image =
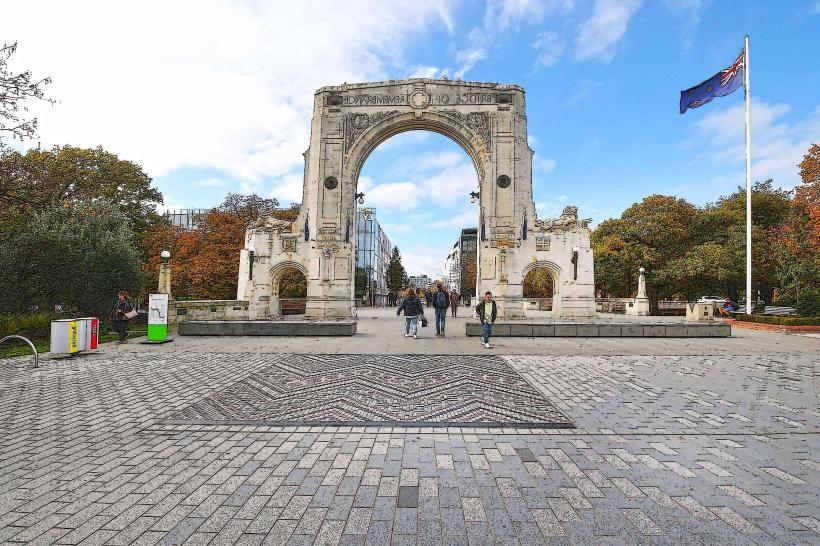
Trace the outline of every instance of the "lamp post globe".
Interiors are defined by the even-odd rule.
[[[169,260],[171,256],[170,252],[166,250],[163,250],[160,254],[161,259],[163,263],[167,263]]]

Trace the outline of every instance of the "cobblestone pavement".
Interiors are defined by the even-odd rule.
[[[35,371],[25,359],[0,362],[0,543],[69,544],[402,544],[679,543],[727,544],[820,543],[818,391],[820,360],[817,356],[623,357],[524,356],[503,357],[580,427],[570,430],[451,428],[212,426],[163,424],[161,420],[268,367],[277,355],[208,353],[139,353],[82,360],[47,361]]]
[[[507,425],[554,428],[572,428],[572,422],[559,412],[546,398],[500,357],[492,355],[420,355],[291,354],[267,357],[271,365],[172,415],[165,421],[198,421],[204,424],[373,425],[401,424],[497,426]]]

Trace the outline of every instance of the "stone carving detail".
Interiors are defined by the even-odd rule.
[[[485,149],[490,156],[492,155],[491,142],[491,137],[490,114],[487,112],[471,112],[466,114],[455,110],[443,110],[443,112],[449,116],[455,118],[466,125],[483,139],[485,143]]]
[[[292,237],[283,237],[281,241],[282,245],[282,252],[296,252],[296,238]]]
[[[381,111],[370,114],[362,113],[347,113],[344,118],[344,131],[345,139],[344,150],[346,154],[349,151],[355,139],[363,133],[370,127],[390,116],[399,113],[396,109],[391,111]]]
[[[579,220],[577,215],[578,209],[576,206],[566,206],[560,217],[556,219],[535,220],[534,231],[566,231],[575,228],[588,228],[589,224],[592,220],[591,218]]]
[[[508,188],[511,184],[511,180],[509,176],[505,175],[502,175],[497,178],[497,183],[498,187],[503,188]]]
[[[335,189],[336,188],[338,184],[338,180],[334,177],[332,176],[328,176],[324,181],[324,187],[329,190]]]
[[[254,222],[253,227],[259,229],[270,232],[280,232],[278,233],[288,232],[288,233],[292,231],[293,223],[286,221],[277,219],[272,216],[267,215],[259,218]]]

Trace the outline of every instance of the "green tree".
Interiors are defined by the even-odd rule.
[[[8,60],[15,53],[17,46],[16,42],[12,44],[3,44],[0,48],[0,151],[4,148],[3,138],[10,135],[12,139],[22,140],[36,136],[37,128],[37,118],[25,119],[21,114],[21,109],[24,113],[27,109],[24,104],[31,100],[42,100],[53,103],[53,100],[45,97],[44,88],[51,83],[50,77],[34,81],[30,71],[15,74],[8,68]]]
[[[115,204],[103,201],[55,207],[36,213],[26,228],[0,244],[0,312],[28,312],[35,308],[51,312],[57,304],[66,312],[106,316],[119,290],[126,290],[136,294],[141,287],[142,279],[140,257],[127,219]]]
[[[387,275],[387,280],[388,288],[394,291],[400,291],[407,283],[407,276],[406,271],[402,263],[401,254],[398,247],[394,247],[388,264]]]
[[[606,293],[624,296],[635,292],[637,285],[638,268],[642,266],[647,269],[647,289],[651,305],[656,307],[658,299],[669,297],[682,287],[678,273],[671,265],[672,261],[681,256],[698,242],[698,233],[693,227],[698,219],[698,208],[682,199],[670,196],[652,195],[626,209],[620,218],[603,221],[591,235],[595,258],[596,285]]]
[[[58,206],[101,200],[115,204],[134,233],[140,238],[160,219],[155,207],[164,201],[159,190],[151,186],[151,178],[135,163],[121,159],[99,147],[91,149],[62,146],[49,150],[33,149],[23,154],[12,150],[0,154],[0,231],[12,232],[25,225],[33,214]]]

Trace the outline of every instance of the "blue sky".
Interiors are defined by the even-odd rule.
[[[741,50],[745,33],[751,36],[753,176],[791,189],[798,181],[796,165],[811,142],[820,142],[820,2],[577,0],[520,0],[509,2],[422,1],[372,2],[320,2],[273,6],[265,2],[212,0],[75,6],[37,0],[7,5],[0,29],[3,41],[20,41],[13,66],[53,78],[51,93],[60,102],[52,107],[36,107],[42,144],[98,145],[144,166],[172,208],[213,206],[230,190],[276,196],[285,204],[301,198],[302,152],[308,147],[313,90],[324,85],[423,76],[521,84],[526,89],[530,145],[535,150],[533,183],[539,216],[556,216],[566,204],[579,205],[581,215],[601,222],[653,192],[677,195],[702,205],[743,185],[743,90],[681,116],[677,110],[679,91],[704,80],[731,63]],[[443,136],[427,133],[405,133],[382,143],[365,163],[360,184],[391,238],[403,251],[410,273],[437,273],[461,228],[469,225],[475,210],[466,196],[475,185],[475,173],[464,151]]]

